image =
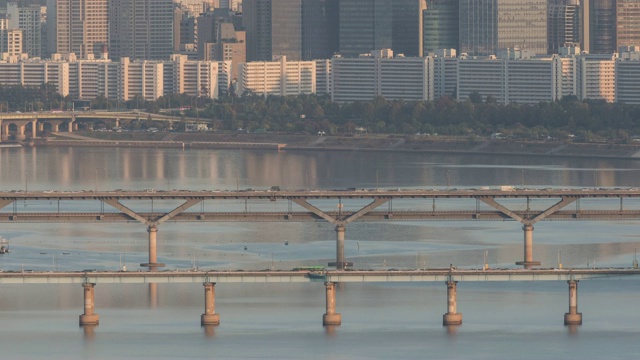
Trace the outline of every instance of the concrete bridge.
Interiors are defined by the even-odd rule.
[[[112,122],[115,127],[119,127],[122,121],[138,121],[142,120],[166,122],[170,124],[177,122],[192,121],[207,122],[207,119],[197,119],[165,115],[148,113],[137,111],[124,111],[120,112],[106,111],[69,111],[53,112],[45,111],[47,112],[4,113],[0,113],[0,142],[11,140],[16,140],[20,141],[37,138],[39,133],[44,131],[57,132],[61,131],[68,132],[72,132],[78,130],[78,121],[92,121],[99,120]]]
[[[84,299],[84,312],[79,319],[80,325],[98,325],[100,316],[95,312],[95,286],[102,284],[149,284],[151,290],[158,284],[202,283],[205,291],[204,312],[201,316],[201,325],[219,325],[221,315],[215,311],[215,284],[220,283],[240,283],[245,284],[268,283],[324,283],[327,310],[323,316],[323,325],[340,325],[342,317],[336,310],[336,283],[371,282],[443,282],[447,287],[447,311],[443,316],[443,325],[461,325],[463,315],[457,311],[457,284],[461,281],[564,281],[568,282],[569,298],[569,310],[564,316],[564,325],[580,325],[582,321],[582,313],[578,312],[577,285],[580,280],[599,279],[629,279],[640,280],[640,269],[540,269],[532,270],[468,269],[462,270],[452,267],[448,269],[411,270],[403,271],[265,271],[255,272],[233,271],[203,271],[99,272],[92,271],[74,272],[0,272],[0,284],[79,284],[83,287]]]
[[[147,226],[149,261],[141,265],[153,270],[165,266],[157,260],[157,237],[159,225],[169,221],[198,223],[213,222],[326,222],[332,224],[336,232],[336,261],[328,264],[340,270],[353,265],[345,260],[344,244],[347,224],[357,221],[373,221],[377,222],[447,220],[468,221],[516,221],[522,224],[524,236],[522,260],[515,263],[529,270],[541,263],[533,259],[533,225],[545,220],[580,221],[609,220],[640,220],[640,189],[512,189],[505,191],[494,189],[436,190],[400,190],[374,189],[364,190],[250,191],[160,191],[149,189],[144,191],[59,191],[29,192],[16,191],[0,192],[0,223],[99,223],[138,222]],[[92,212],[77,212],[64,207],[73,202],[88,202],[97,209]],[[590,203],[586,210],[581,207],[581,200]],[[27,202],[34,204],[28,208],[17,205]],[[111,210],[105,209],[106,204]]]

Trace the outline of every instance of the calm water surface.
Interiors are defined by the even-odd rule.
[[[562,325],[568,305],[566,282],[506,283],[459,283],[458,310],[463,313],[463,325],[454,329],[440,326],[447,305],[445,284],[349,284],[338,287],[337,306],[344,324],[334,329],[321,326],[325,293],[322,284],[275,285],[253,284],[249,285],[217,284],[215,310],[221,314],[221,326],[204,328],[198,325],[203,308],[203,285],[160,285],[156,296],[151,296],[146,285],[100,285],[96,287],[96,312],[102,316],[100,326],[80,329],[77,324],[82,308],[82,287],[69,285],[3,286],[0,301],[2,358],[34,359],[189,358],[250,359],[538,359],[542,358],[629,359],[639,352],[640,314],[635,304],[640,294],[640,281],[589,281],[579,283],[579,309],[584,315],[584,324],[574,329]],[[639,162],[534,157],[458,156],[340,152],[285,152],[139,149],[51,148],[26,149],[0,148],[0,190],[55,190],[174,189],[207,190],[264,189],[276,185],[284,189],[385,188],[443,188],[511,185],[535,188],[554,187],[640,187]],[[335,232],[329,223],[197,224],[164,223],[158,232],[158,260],[175,269],[289,269],[296,266],[324,264],[335,257]],[[522,257],[522,226],[514,222],[409,222],[405,223],[353,223],[347,227],[346,256],[359,268],[403,268],[456,266],[473,268],[482,266],[486,251],[491,267],[510,267]],[[132,272],[147,259],[146,227],[139,224],[0,224],[0,234],[11,241],[12,253],[0,257],[1,270],[46,270],[117,269],[124,264]],[[560,254],[564,267],[607,266],[630,266],[638,244],[638,221],[618,222],[538,222],[534,232],[534,257],[548,267],[556,266]],[[16,204],[16,211],[55,208],[55,203],[29,202]],[[100,204],[62,203],[64,209],[98,211]],[[205,204],[206,208],[244,209],[245,203]],[[249,203],[250,208],[286,209],[287,204]],[[395,202],[395,208],[433,205]],[[174,203],[142,204],[168,210]],[[453,202],[437,206],[465,207],[469,204]],[[319,202],[318,207],[333,209],[336,204]],[[624,207],[639,208],[640,204],[629,200]],[[543,208],[548,204],[532,202],[532,206]],[[512,203],[508,206],[518,208],[527,204]]]

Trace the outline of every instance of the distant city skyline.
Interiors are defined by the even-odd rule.
[[[183,54],[194,60],[223,60],[224,55],[217,45],[228,40],[216,38],[218,23],[232,23],[236,32],[247,32],[231,36],[233,40],[243,46],[234,46],[232,51],[247,54],[237,57],[249,61],[271,60],[275,56],[285,56],[292,60],[328,59],[336,54],[346,57],[354,57],[376,50],[388,48],[406,56],[424,56],[442,48],[452,48],[472,56],[487,56],[505,48],[521,48],[537,54],[552,54],[566,44],[573,44],[590,53],[611,53],[621,46],[640,45],[640,0],[307,0],[46,0],[42,0],[6,2],[6,29],[0,29],[0,53],[14,54],[17,49],[7,50],[10,35],[15,43],[16,35],[7,31],[22,30],[22,52],[31,57],[48,57],[54,53],[62,54],[75,53],[79,58],[101,57],[105,51],[113,58],[128,57],[133,59],[166,60],[173,53]],[[227,9],[232,15],[224,15],[216,9]]]

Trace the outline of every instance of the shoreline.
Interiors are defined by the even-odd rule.
[[[577,143],[568,141],[534,142],[507,140],[472,140],[453,137],[380,135],[326,136],[276,134],[245,134],[197,133],[193,134],[163,133],[105,133],[85,132],[83,133],[58,133],[47,138],[25,141],[24,146],[42,147],[47,146],[86,147],[172,148],[185,149],[245,149],[287,151],[343,151],[392,152],[496,156],[542,156],[568,158],[593,158],[627,160],[640,160],[640,144]],[[0,143],[0,147],[15,147],[16,143]]]

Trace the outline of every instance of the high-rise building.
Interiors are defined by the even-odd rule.
[[[525,49],[536,54],[547,54],[547,0],[459,0],[459,20],[460,52],[473,56],[483,56],[495,54],[498,49],[515,48]]]
[[[392,5],[392,50],[397,54],[401,54],[408,57],[423,56],[423,12],[426,8],[426,0],[396,0],[394,1],[389,1]]]
[[[330,59],[338,50],[338,0],[302,0],[302,57],[304,60],[325,59]]]
[[[108,44],[108,38],[109,0],[47,0],[47,41],[49,53],[69,54],[74,53],[81,59],[89,58],[93,56],[97,57],[103,52],[103,48]]]
[[[361,54],[369,54],[372,50],[391,49],[398,54],[402,53],[407,56],[422,56],[422,10],[426,9],[425,0],[340,0],[339,5],[339,53],[345,57],[355,57]]]
[[[179,53],[187,55],[194,59],[197,58],[197,34],[198,25],[196,17],[187,9],[180,7],[176,7],[174,10],[174,18],[173,22],[174,26],[173,39],[173,49],[174,53],[179,54]]]
[[[229,9],[233,11],[241,11],[242,0],[219,0],[219,6],[220,8]]]
[[[110,31],[109,38],[109,49],[111,57],[117,59],[121,57],[127,57],[131,59],[147,59],[168,60],[173,51],[173,0],[110,0],[109,18],[108,27]]]
[[[8,23],[7,19],[0,19],[0,54],[3,58],[5,54],[11,56],[20,56],[23,52],[23,30],[19,29],[8,29]]]
[[[614,52],[616,49],[616,0],[589,0],[582,5],[589,7],[589,33],[590,43],[588,51],[591,53],[601,53],[605,54]]]
[[[559,49],[567,44],[573,44],[579,46],[582,41],[581,33],[580,8],[579,0],[550,0],[548,6],[548,54],[554,54],[558,53]]]
[[[616,7],[616,48],[627,46],[640,46],[640,0],[617,0]]]
[[[9,2],[7,5],[7,16],[8,30],[19,29],[23,30],[23,51],[27,53],[31,57],[38,57],[42,56],[42,37],[41,39],[42,29],[41,9],[40,5],[30,5],[22,6],[16,2]]]
[[[423,47],[424,55],[426,55],[440,49],[458,49],[459,45],[459,36],[458,32],[459,28],[458,20],[459,16],[459,5],[458,1],[444,0],[427,0],[426,8],[423,12]]]
[[[302,56],[302,0],[244,0],[243,5],[243,23],[246,30],[247,56],[247,61],[271,61],[274,56],[285,56],[292,61],[300,60]]]

